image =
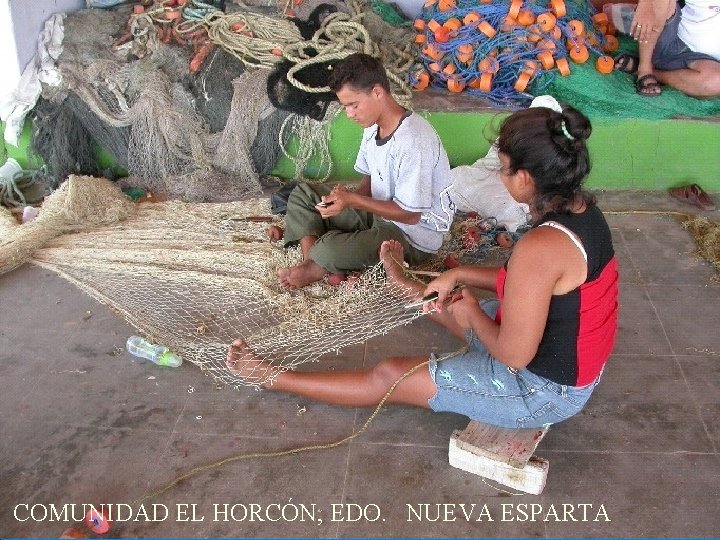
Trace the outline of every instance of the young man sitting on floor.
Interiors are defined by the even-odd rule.
[[[642,95],[655,96],[662,92],[661,83],[673,87],[690,96],[702,99],[714,98],[720,96],[720,8],[716,0],[686,0],[683,7],[675,0],[639,0],[630,30],[631,35],[638,41],[638,57],[625,53],[618,55],[615,67],[619,70],[637,74],[635,90]]]
[[[354,168],[364,176],[358,188],[354,192],[339,184],[332,188],[322,185],[300,184],[294,188],[288,200],[285,231],[273,226],[267,232],[272,241],[284,238],[285,246],[298,241],[304,258],[302,264],[280,269],[278,275],[281,284],[288,289],[302,288],[329,275],[331,282],[343,279],[345,273],[365,269],[379,262],[379,249],[383,241],[394,239],[402,244],[407,262],[414,266],[426,260],[441,247],[444,232],[448,231],[454,217],[454,207],[447,192],[451,182],[449,161],[437,133],[424,118],[402,107],[392,96],[388,79],[380,61],[368,55],[357,53],[348,57],[334,67],[329,84],[349,117],[364,128]]]

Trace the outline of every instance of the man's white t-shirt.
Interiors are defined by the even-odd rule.
[[[692,51],[707,54],[720,61],[720,0],[687,0],[683,9],[677,35]]]
[[[393,133],[384,139],[378,139],[378,126],[374,125],[364,129],[360,147],[355,164],[355,171],[371,177],[371,194],[374,199],[394,202],[404,210],[421,213],[421,220],[415,225],[394,222],[403,232],[412,246],[424,252],[435,253],[442,245],[444,233],[448,231],[452,223],[455,208],[449,194],[451,182],[450,167],[447,155],[436,132],[427,120],[415,113],[408,112]]]

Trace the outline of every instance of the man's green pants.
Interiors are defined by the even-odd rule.
[[[410,245],[402,231],[393,223],[368,212],[346,209],[339,216],[323,219],[315,207],[323,195],[329,195],[333,186],[300,183],[292,191],[287,204],[286,227],[284,238],[286,247],[306,236],[314,236],[318,238],[309,255],[312,260],[327,271],[335,273],[340,272],[360,271],[379,263],[379,248],[383,241],[393,239],[399,241],[403,246],[406,261],[413,267],[431,258],[432,254],[417,249]]]

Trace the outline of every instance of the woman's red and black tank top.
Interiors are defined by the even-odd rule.
[[[586,282],[566,294],[552,296],[545,330],[536,354],[526,368],[532,372],[560,384],[571,386],[585,386],[595,381],[612,352],[617,330],[618,292],[618,271],[609,227],[601,211],[593,205],[584,212],[576,214],[564,214],[552,213],[545,216],[535,226],[552,220],[573,232],[579,239],[587,255],[588,272]],[[497,277],[497,293],[502,303],[507,268],[503,267]],[[499,309],[497,319],[499,323],[501,314]]]

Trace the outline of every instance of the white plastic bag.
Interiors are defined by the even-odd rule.
[[[505,187],[500,178],[500,163],[495,146],[491,146],[486,156],[477,160],[474,164],[467,166],[460,166],[451,170],[453,181],[452,192],[451,196],[458,210],[465,212],[476,212],[482,217],[492,217],[496,218],[498,226],[502,225],[512,232],[528,222],[528,206],[514,200]]]
[[[52,86],[59,86],[62,82],[62,76],[56,65],[57,60],[63,49],[62,44],[64,36],[64,22],[65,14],[61,13],[52,15],[46,22],[44,28],[40,35],[38,45],[38,52],[28,64],[23,73],[15,91],[7,102],[0,104],[0,117],[5,123],[4,140],[14,146],[18,146],[18,140],[23,128],[25,117],[35,106],[42,90],[41,82]]]
[[[529,209],[528,205],[514,200],[505,187],[500,177],[500,170],[501,166],[496,147],[492,145],[485,157],[478,159],[472,166],[460,166],[451,170],[453,181],[451,188],[451,197],[456,206],[457,210],[464,212],[476,212],[482,217],[486,218],[495,217],[498,225],[502,225],[512,232],[516,231],[518,227],[528,224],[529,220]],[[529,107],[546,107],[561,113],[562,108],[555,98],[549,95],[542,95],[534,98]]]

